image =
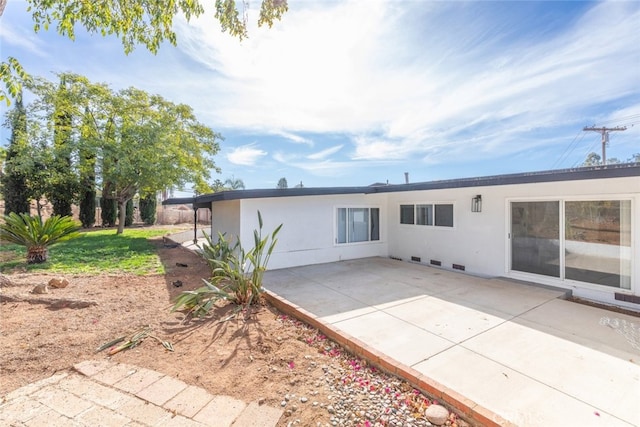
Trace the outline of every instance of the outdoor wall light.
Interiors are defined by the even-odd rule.
[[[471,211],[474,212],[481,212],[482,210],[482,196],[480,195],[476,195],[476,196],[472,198]]]

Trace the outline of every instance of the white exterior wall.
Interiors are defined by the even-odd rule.
[[[463,265],[467,273],[483,276],[503,276],[571,289],[576,296],[637,310],[639,305],[614,300],[614,292],[640,295],[640,177],[619,178],[460,188],[369,194],[257,198],[212,203],[213,222],[212,231],[214,236],[220,231],[235,236],[240,235],[243,246],[249,248],[253,246],[253,230],[258,228],[257,210],[261,211],[264,223],[263,233],[269,233],[282,223],[283,227],[278,237],[278,243],[268,267],[274,269],[368,257],[396,257],[409,261],[412,256],[421,258],[421,262],[428,265],[432,259],[440,261],[443,268],[451,269],[453,263]],[[631,253],[632,265],[630,290],[566,281],[555,278],[510,271],[510,203],[514,201],[558,200],[597,200],[602,199],[631,199]],[[337,207],[378,207],[380,211],[380,241],[349,244],[336,244],[336,211]],[[400,204],[433,204],[446,203],[454,205],[454,228],[400,224]],[[471,199],[479,193],[482,197],[482,212],[471,212]]]
[[[212,203],[211,208],[212,219],[211,230],[211,235],[213,242],[217,241],[218,233],[226,234],[225,238],[231,242],[235,241],[235,238],[240,235],[240,225],[241,219],[240,210],[241,200],[231,200]]]
[[[640,177],[619,178],[511,185],[461,188],[437,190],[388,193],[389,231],[389,255],[408,260],[413,256],[420,257],[422,263],[429,264],[431,259],[441,261],[444,268],[451,268],[453,263],[464,265],[468,273],[486,276],[504,276],[571,289],[576,296],[622,306],[638,309],[637,305],[614,300],[614,292],[640,295]],[[565,281],[548,277],[509,271],[510,201],[618,199],[631,199],[632,207],[631,225],[632,229],[631,244],[632,255],[631,290]],[[454,228],[400,224],[400,204],[436,203],[454,203]],[[482,195],[482,213],[471,213],[471,198],[478,194]]]
[[[253,230],[258,228],[257,210],[260,210],[263,220],[263,237],[274,230],[279,224],[283,224],[274,252],[269,263],[269,268],[274,269],[367,257],[388,256],[387,241],[385,195],[375,195],[351,194],[353,195],[316,196],[264,198],[243,200],[241,204],[241,232],[243,246],[248,248],[253,246]],[[380,207],[381,229],[380,241],[345,244],[335,244],[336,211],[337,207]]]

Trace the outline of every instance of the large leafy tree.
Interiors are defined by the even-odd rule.
[[[119,210],[118,233],[122,233],[125,221],[125,204],[139,192],[147,194],[169,186],[182,186],[189,182],[195,183],[196,187],[205,185],[211,171],[217,169],[211,157],[219,150],[217,141],[221,136],[198,122],[191,108],[185,105],[176,105],[156,95],[150,95],[140,90],[129,88],[112,97],[113,123],[116,131],[112,138],[105,139],[102,149],[102,164],[101,173],[103,181],[111,183],[110,191],[102,196],[117,201]]]
[[[204,2],[197,0],[153,0],[139,1],[107,0],[94,1],[80,0],[27,0],[28,10],[32,13],[35,31],[55,26],[59,34],[74,39],[77,26],[84,28],[87,32],[119,37],[126,53],[130,53],[139,43],[155,54],[165,41],[176,46],[177,36],[173,29],[175,16],[183,16],[187,21],[204,13]],[[207,0],[215,6],[215,17],[220,23],[223,30],[241,39],[247,36],[247,1],[223,0]],[[0,89],[0,101],[15,97],[26,74],[16,59],[11,57],[7,61],[0,63],[0,79],[4,82],[7,89]],[[262,0],[258,24],[272,26],[275,20],[279,20],[288,9],[287,0]],[[4,11],[4,0],[0,0],[0,17]]]

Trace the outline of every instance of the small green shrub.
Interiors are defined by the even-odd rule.
[[[183,292],[176,298],[172,311],[187,309],[190,314],[199,317],[207,315],[215,303],[220,300],[225,300],[237,305],[238,307],[235,313],[257,302],[263,290],[262,281],[268,262],[277,242],[277,235],[282,227],[282,223],[270,234],[263,238],[262,233],[263,223],[261,215],[258,210],[259,230],[254,230],[254,247],[246,252],[238,240],[232,248],[223,235],[219,235],[218,244],[210,245],[210,239],[204,252],[208,262],[212,267],[213,278],[209,281],[205,281],[205,286],[195,290]]]

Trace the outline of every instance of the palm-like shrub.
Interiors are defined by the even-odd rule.
[[[212,268],[213,276],[210,281],[205,281],[205,286],[193,291],[185,291],[176,298],[172,311],[187,309],[189,313],[199,317],[208,314],[216,301],[225,300],[237,305],[236,313],[252,304],[256,304],[263,290],[262,281],[268,262],[277,242],[277,235],[283,225],[281,224],[270,234],[263,238],[262,233],[263,223],[261,215],[258,210],[259,230],[254,230],[254,247],[246,252],[239,241],[233,246],[229,245],[223,235],[219,234],[218,244],[213,245],[207,235],[208,244],[202,252]]]
[[[48,253],[48,247],[56,243],[69,240],[79,236],[79,228],[72,218],[68,216],[63,217],[56,215],[51,217],[43,222],[39,216],[32,217],[23,213],[21,214],[11,213],[8,215],[4,216],[4,223],[0,225],[0,241],[13,243],[27,247],[27,263],[30,264],[47,262]]]

